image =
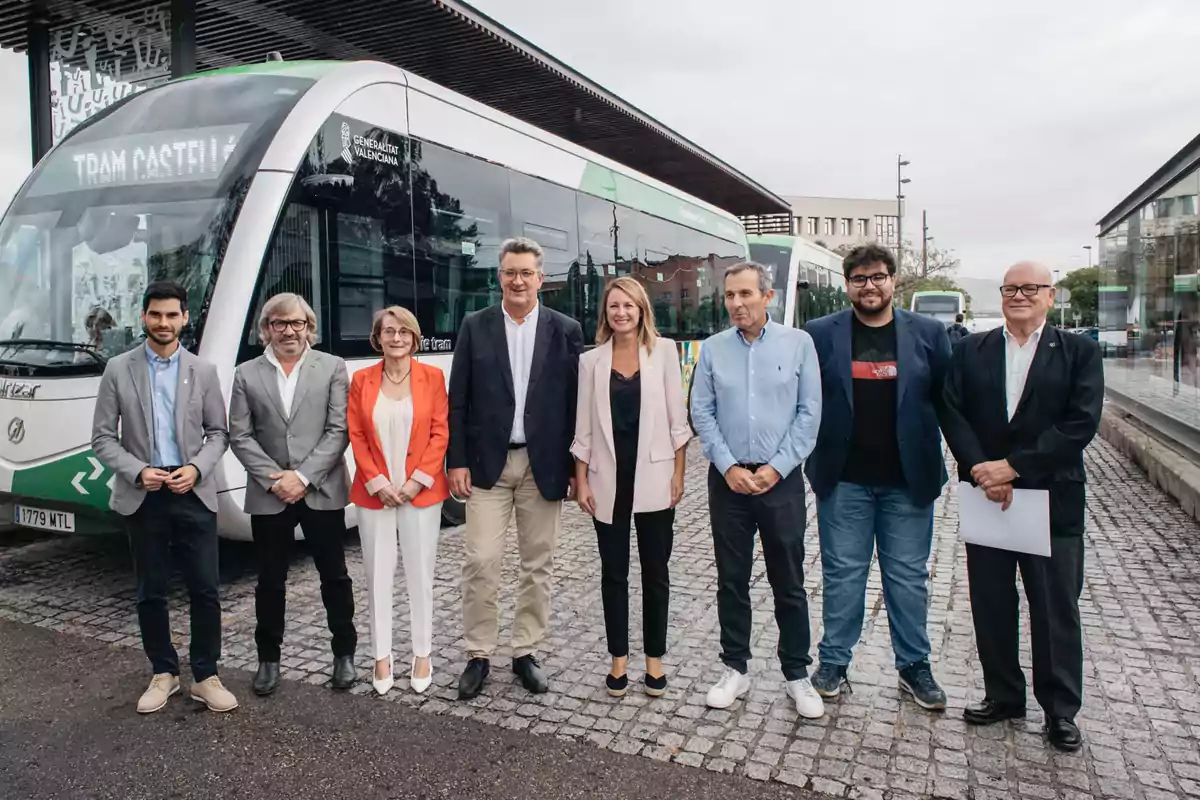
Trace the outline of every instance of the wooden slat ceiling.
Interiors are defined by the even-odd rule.
[[[666,182],[733,213],[743,215],[788,212],[789,206],[772,192],[458,0],[380,0],[334,3],[323,0],[196,0],[197,63],[200,70],[262,60],[270,51],[279,51],[285,59],[372,59],[391,63]],[[135,20],[156,3],[145,0],[45,0],[52,25],[110,15]],[[30,0],[0,0],[0,47],[25,51]]]

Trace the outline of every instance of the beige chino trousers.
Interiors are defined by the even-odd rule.
[[[463,568],[463,616],[466,647],[470,658],[491,658],[498,641],[498,597],[505,544],[515,510],[520,569],[512,642],[513,659],[535,653],[545,635],[549,620],[553,557],[561,529],[562,501],[545,501],[535,485],[527,448],[509,450],[506,465],[498,482],[492,489],[473,488],[466,505],[466,557]]]

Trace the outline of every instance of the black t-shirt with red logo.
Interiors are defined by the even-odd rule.
[[[881,327],[869,327],[854,317],[852,331],[852,365],[854,417],[851,447],[840,480],[861,485],[884,487],[903,487],[905,483],[901,464],[896,426],[897,412],[897,387],[896,334],[894,320]]]

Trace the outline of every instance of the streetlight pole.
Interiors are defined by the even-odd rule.
[[[922,278],[927,277],[928,271],[928,243],[930,238],[928,234],[927,211],[923,209],[922,216],[923,227],[922,248]]]
[[[1086,245],[1082,247],[1088,252],[1088,267],[1091,268],[1092,266],[1092,245]]]
[[[897,252],[898,270],[903,271],[903,237],[902,233],[903,221],[903,185],[910,182],[910,179],[902,177],[902,168],[909,165],[911,161],[903,160],[903,156],[898,154],[897,159]]]

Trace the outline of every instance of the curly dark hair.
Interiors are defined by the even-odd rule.
[[[890,250],[877,244],[868,244],[855,247],[845,258],[843,262],[844,277],[849,278],[853,270],[881,262],[886,266],[889,275],[895,275],[897,270],[896,260]]]

